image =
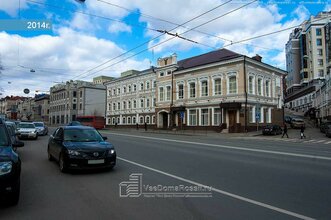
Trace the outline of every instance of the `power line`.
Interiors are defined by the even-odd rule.
[[[103,68],[82,78],[85,78],[90,75],[90,76],[94,75],[100,71],[115,65],[124,61],[130,58],[140,54],[148,50],[158,46],[167,42],[177,37],[172,37],[157,44],[134,54],[117,62]],[[190,29],[178,35],[182,35],[187,33],[197,28],[207,24],[218,19],[236,11],[253,3],[259,0],[254,0],[250,2],[241,6],[226,13],[216,17],[212,19]]]
[[[149,40],[144,42],[133,48],[125,52],[98,65],[74,77],[75,78],[79,77],[96,69],[114,60],[127,54],[132,51],[141,47],[164,35],[164,33],[161,34]],[[218,5],[211,9],[197,16],[196,16],[185,22],[170,30],[168,31],[170,32],[181,26],[186,24],[216,9],[229,3],[234,0],[228,0],[228,1],[219,5]],[[84,79],[86,77],[85,75]]]

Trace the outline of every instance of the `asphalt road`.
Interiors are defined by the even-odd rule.
[[[57,163],[48,161],[46,152],[48,136],[41,137],[36,141],[25,141],[25,147],[18,150],[22,160],[21,200],[17,207],[0,207],[0,219],[227,219],[331,219],[331,145],[313,145],[306,143],[279,142],[263,140],[208,137],[204,136],[189,136],[114,132],[102,131],[116,147],[118,158],[117,166],[111,171],[60,173]],[[123,196],[127,195],[125,184],[132,184],[129,180],[131,174],[136,174],[142,178],[141,190],[131,192],[133,197],[120,197],[120,190]],[[198,185],[212,187],[211,191],[199,191],[201,194],[193,194],[191,190],[184,194],[174,194],[170,187],[175,186],[193,187]],[[156,193],[147,186],[164,187],[162,191]]]

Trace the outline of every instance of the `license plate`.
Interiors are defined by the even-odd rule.
[[[103,164],[105,162],[104,159],[100,159],[102,160],[88,160],[88,164]]]

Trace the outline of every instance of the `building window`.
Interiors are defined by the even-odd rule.
[[[139,123],[142,124],[144,123],[144,117],[142,116],[140,116]]]
[[[120,124],[120,117],[117,117],[117,124]]]
[[[178,87],[178,99],[183,99],[184,95],[184,85],[183,84],[179,84]]]
[[[262,85],[263,87],[262,83],[262,79],[260,77],[258,80],[258,86],[257,84],[258,88],[257,87],[258,91],[258,95],[260,95],[261,97],[262,93]]]
[[[79,104],[79,109],[82,110],[82,103]],[[110,109],[110,104],[109,106],[109,111]]]
[[[269,97],[270,97],[270,82],[271,81],[267,80],[266,79],[265,86],[266,91],[264,92],[266,92],[266,96]]]
[[[144,108],[144,100],[142,98],[140,101],[140,108]]]
[[[214,82],[214,95],[221,95],[221,81],[222,83],[221,79],[215,79]]]
[[[81,90],[80,92],[80,97],[84,96],[83,95],[83,92]],[[110,95],[110,90],[109,93]]]
[[[171,75],[171,70],[168,70],[167,73],[167,75]]]
[[[320,77],[324,77],[324,71],[325,70],[321,69],[319,70],[318,71],[318,76]]]
[[[76,110],[76,104],[73,104],[73,110]]]
[[[254,107],[249,107],[249,115],[248,113],[249,117],[249,121],[250,123],[254,123],[255,121],[255,114]]]
[[[323,59],[318,59],[318,65],[323,66]]]
[[[141,91],[144,90],[144,83],[141,83],[140,85],[140,89]]]
[[[153,88],[156,88],[156,81],[154,79],[153,84]]]
[[[169,101],[170,99],[171,92],[171,88],[172,87],[168,86],[166,88],[166,101]]]
[[[153,98],[153,107],[156,107],[156,98]]]
[[[123,108],[125,111],[126,107],[126,103],[127,102],[123,101]]]
[[[165,88],[161,87],[159,89],[159,99],[160,101],[164,101],[164,89]]]
[[[113,89],[113,96],[117,95],[116,94],[116,89]]]
[[[148,90],[150,87],[150,82],[148,80],[146,83],[146,89]]]
[[[150,124],[150,116],[146,116],[145,121],[147,124]]]
[[[155,120],[156,118],[154,114],[152,117],[152,124],[155,124]]]
[[[113,117],[112,120],[112,124],[115,125],[115,117]]]
[[[148,99],[146,99],[146,108],[149,108],[150,106],[150,100]]]
[[[321,36],[321,28],[316,28],[316,36]]]
[[[201,84],[201,96],[208,96],[208,82],[206,81],[202,81]]]
[[[221,117],[222,116],[221,112],[221,108],[214,108],[214,124],[215,126],[219,126],[222,122]]]
[[[124,116],[122,119],[122,123],[125,124],[126,124],[126,118]]]
[[[137,87],[135,83],[133,86],[133,91],[135,92],[137,89]]]
[[[248,86],[249,88],[248,92],[251,94],[254,94],[254,76],[249,76]]]
[[[160,77],[163,77],[164,76],[164,72],[162,72],[164,71],[160,72]]]
[[[123,93],[126,93],[126,87],[124,85],[123,89]]]
[[[75,91],[73,91],[73,97],[76,97],[77,96],[77,92]]]
[[[316,45],[318,46],[322,46],[322,39],[316,39]]]
[[[228,92],[229,94],[233,94],[237,93],[237,85],[236,76],[230,76],[229,79],[229,90]]]
[[[189,125],[192,126],[196,126],[197,124],[197,115],[196,111],[197,113],[196,109],[192,110],[189,110]]]
[[[132,123],[135,124],[136,124],[136,117],[132,117]]]
[[[133,102],[133,109],[136,109],[137,105],[137,103],[135,99]]]
[[[129,85],[128,87],[128,91],[130,94],[131,90],[131,85]]]
[[[113,111],[117,110],[116,109],[116,103],[113,103]]]
[[[323,49],[318,49],[317,51],[318,55],[322,56],[323,54]]]
[[[127,119],[127,123],[130,124],[131,124],[131,117],[128,117]]]
[[[201,109],[201,125],[204,126],[209,125],[208,120],[209,116],[209,112],[208,109]]]
[[[195,98],[196,96],[196,85],[194,82],[189,84],[190,90],[190,98]]]
[[[128,109],[131,109],[131,101],[128,101]]]

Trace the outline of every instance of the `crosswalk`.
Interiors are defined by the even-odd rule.
[[[252,136],[254,137],[234,137],[237,139],[243,139],[260,140],[276,141],[278,142],[280,141],[285,142],[298,143],[315,144],[331,145],[331,139],[309,139],[291,138],[271,137],[257,136]]]

